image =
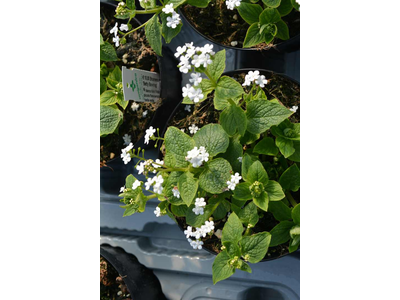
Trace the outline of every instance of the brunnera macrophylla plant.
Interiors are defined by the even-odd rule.
[[[243,48],[248,48],[265,42],[267,44],[271,43],[275,37],[285,41],[290,38],[289,33],[289,29],[286,23],[281,18],[289,14],[293,9],[300,10],[300,6],[296,0],[252,0],[248,1],[234,0],[226,0],[227,9],[237,9],[240,15],[250,26],[247,31],[245,39],[243,43]]]
[[[262,88],[268,86],[268,81],[257,71],[252,71],[247,74],[243,85],[252,86],[247,94],[241,84],[229,77],[221,76],[225,67],[225,50],[213,54],[211,47],[194,48],[190,43],[184,51],[180,49],[181,55],[190,48],[195,52],[180,65],[186,64],[184,70],[188,69],[188,64],[193,65],[196,72],[202,71],[208,78],[200,81],[192,76],[194,87],[190,85],[186,101],[196,105],[204,98],[198,100],[192,95],[198,95],[197,86],[203,94],[208,92],[202,88],[215,90],[213,102],[216,109],[221,110],[219,124],[207,124],[190,136],[177,127],[169,126],[163,138],[153,127],[146,130],[145,142],[152,140],[162,143],[165,149],[163,160],[147,160],[144,156],[144,151],[133,149],[133,144],[122,150],[122,156],[126,164],[134,157],[140,160],[135,166],[139,174],[145,174],[146,182],[139,181],[132,175],[128,176],[120,194],[125,216],[144,211],[148,199],[158,199],[160,203],[154,212],[157,217],[167,215],[176,221],[183,218],[186,226],[184,233],[193,249],[202,249],[207,238],[215,234],[220,240],[220,251],[216,257],[212,267],[214,284],[229,277],[238,270],[251,273],[250,263],[257,263],[264,259],[270,246],[287,245],[290,253],[297,250],[300,243],[300,206],[291,193],[299,191],[300,183],[299,156],[300,125],[289,120],[295,109],[287,109],[275,99],[267,99]],[[272,214],[277,224],[269,232],[256,225],[264,218],[266,213]],[[217,223],[223,224],[222,230],[216,230]]]
[[[117,23],[110,33],[114,33],[113,40],[117,48],[120,44],[126,43],[126,36],[143,27],[145,28],[146,37],[152,48],[158,55],[162,56],[162,37],[168,44],[180,31],[182,26],[182,22],[178,13],[176,12],[178,7],[185,3],[202,8],[207,6],[210,0],[160,0],[161,5],[157,5],[157,0],[139,0],[141,9],[137,9],[134,0],[127,0],[124,2],[120,0],[114,15],[117,19],[128,20],[126,24],[121,24],[119,28]],[[131,21],[137,14],[154,14],[152,18],[151,18],[143,24],[135,28],[132,28]]]

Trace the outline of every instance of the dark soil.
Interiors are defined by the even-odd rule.
[[[233,47],[242,48],[243,44],[249,24],[243,20],[236,9],[232,10],[227,9],[225,0],[217,0],[212,2],[205,8],[199,8],[189,5],[184,5],[181,9],[188,20],[199,32],[216,42],[226,46],[232,46],[231,41],[236,41],[239,43]],[[294,37],[300,33],[300,13],[294,9],[286,16],[282,17],[282,20],[286,22],[289,28],[289,33],[290,37]],[[279,39],[275,39],[269,44],[263,43],[253,47],[261,50],[270,48],[283,41]]]
[[[110,264],[102,257],[100,257],[100,300],[126,300],[131,299],[127,288],[122,278],[111,264]]]
[[[125,133],[131,135],[131,140],[133,144],[140,139],[157,109],[160,105],[160,101],[156,103],[137,103],[141,106],[135,112],[131,108],[133,101],[129,101],[128,105],[124,111],[124,117],[122,125],[119,127],[118,134],[111,134],[100,139],[100,166],[104,166],[107,162],[120,154],[120,150],[125,147],[122,137]],[[132,67],[148,71],[159,72],[159,67],[157,61],[157,56],[151,48],[145,36],[143,28],[134,32],[126,37],[127,43],[119,46],[116,50],[117,55],[120,61],[114,62],[106,62],[108,68],[113,69],[117,64],[121,69],[124,65],[129,68]],[[109,33],[117,21],[119,25],[128,23],[124,20],[114,19],[115,10],[111,7],[106,5],[100,5],[100,31],[105,41],[114,44],[112,41],[113,35]],[[148,112],[145,118],[142,117],[144,111]],[[132,22],[135,27],[139,25]]]

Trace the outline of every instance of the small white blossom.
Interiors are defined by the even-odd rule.
[[[214,222],[212,221],[205,221],[205,224],[201,226],[201,229],[204,231],[202,232],[208,233],[215,229],[214,225]]]
[[[147,116],[148,112],[149,111],[145,110],[142,115],[143,119],[144,118]]]
[[[184,109],[186,111],[191,112],[191,106],[190,105],[186,105]]]
[[[124,192],[125,190],[125,186],[124,186],[120,188],[120,193]]]
[[[236,172],[235,175],[231,175],[231,180],[229,181],[227,181],[228,187],[230,190],[235,190],[236,185],[237,185],[242,178],[239,174],[239,173]]]
[[[117,36],[118,32],[118,22],[116,22],[115,26],[110,30],[110,34],[114,34],[115,38]]]
[[[174,29],[180,24],[181,18],[180,20],[180,15],[174,11],[172,13],[172,17],[167,17],[167,27],[169,27]]]
[[[124,145],[129,145],[131,142],[131,136],[127,134],[126,133],[123,137],[124,143]]]
[[[217,236],[217,238],[221,239],[222,237],[222,231],[223,230],[219,229],[213,233],[215,234],[213,235]]]
[[[172,3],[170,4],[165,5],[165,6],[162,10],[163,12],[167,14],[175,12],[174,11],[173,5]]]
[[[141,181],[137,180],[133,183],[132,188],[134,190],[140,186],[141,185]]]
[[[176,53],[174,55],[175,57],[179,57],[180,56],[184,53],[185,53],[185,52],[187,48],[186,46],[180,47],[182,46],[178,46],[176,50]]]
[[[228,9],[232,10],[236,7],[240,6],[241,2],[241,0],[226,0],[226,5]]]
[[[195,201],[195,206],[198,207],[205,207],[206,205],[205,199],[203,198],[196,198]]]
[[[157,164],[152,163],[153,167],[156,168],[160,168],[159,164],[160,165],[163,165],[164,163],[164,161],[159,159],[156,159],[155,163]]]
[[[196,240],[194,241],[190,239],[188,239],[188,240],[190,244],[193,248],[194,249],[202,249],[202,245],[205,244],[201,241]]]
[[[241,164],[242,162],[243,157],[238,157],[237,159]]]
[[[205,44],[204,47],[201,48],[201,52],[204,53],[209,53],[210,55],[214,55],[215,53],[216,52],[212,51],[213,47],[213,45],[209,44]]]
[[[179,199],[180,197],[180,193],[177,186],[176,186],[172,189],[173,195],[173,196]]]
[[[164,181],[163,177],[161,176],[163,175],[159,175],[153,178],[154,183],[155,183],[153,187],[153,191],[157,194],[161,194],[163,190],[162,184]]]
[[[114,42],[116,47],[120,46],[119,45],[119,42],[120,40],[118,36],[114,36],[116,37],[113,37],[113,42]]]
[[[268,83],[268,80],[266,80],[264,75],[260,75],[255,81],[255,83],[261,87],[262,88],[266,86],[264,85]]]
[[[126,164],[131,161],[131,157],[129,153],[128,153],[132,148],[133,150],[133,145],[131,142],[127,147],[121,150],[121,158],[123,159],[124,163],[125,164]]]
[[[189,131],[191,134],[195,134],[199,129],[195,124],[193,124],[188,128],[189,130]]]
[[[202,80],[201,73],[195,72],[190,74],[191,78],[190,80],[189,78],[189,82],[193,83],[194,86],[198,86],[201,82]]]
[[[144,143],[147,144],[149,144],[149,141],[152,136],[153,136],[156,131],[156,129],[155,129],[151,126],[150,125],[149,129],[146,130],[145,139]]]
[[[205,199],[203,198],[196,198],[195,203],[195,207],[191,210],[197,215],[203,215],[204,213],[204,208],[206,205]],[[200,234],[202,234],[200,230],[199,233]]]
[[[149,178],[148,178],[146,183],[145,181],[145,188],[146,190],[150,190],[150,188],[154,182],[154,178]]]
[[[288,109],[291,111],[295,113],[296,113],[297,109],[298,111],[298,106],[292,106],[292,108]]]
[[[253,82],[259,78],[259,71],[257,70],[255,71],[249,71],[247,75],[245,77],[245,82],[241,85],[244,86],[248,86],[252,84]]]
[[[192,64],[197,68],[201,66],[202,64],[205,68],[206,67],[213,62],[212,61],[211,58],[209,54],[201,53],[203,54],[198,55],[194,55],[194,56],[192,60]]]
[[[155,213],[156,217],[160,217],[161,215],[161,211],[159,207],[156,207],[155,212],[154,210],[154,215]]]
[[[204,208],[202,207],[196,207],[191,210],[197,215],[203,215],[204,213]]]
[[[180,64],[178,65],[179,67],[180,72],[185,73],[189,73],[187,72],[191,69],[191,65],[189,61],[190,57],[191,56],[185,55],[180,57]]]
[[[189,99],[193,101],[195,103],[197,103],[204,98],[204,96],[201,89],[196,89],[193,87],[192,86],[189,90],[188,95]]]
[[[195,148],[187,152],[187,156],[185,159],[191,163],[194,168],[201,166],[204,161],[207,162],[209,158],[209,154],[203,146],[199,147],[201,148],[193,147]]]
[[[133,102],[131,106],[131,108],[133,111],[137,111],[140,106],[140,105],[135,102]]]
[[[120,30],[123,31],[128,31],[129,29],[128,25],[126,24],[121,24],[120,26]]]
[[[144,173],[145,163],[146,162],[140,162],[139,165],[136,166],[136,168],[138,172],[138,174],[140,174]]]
[[[183,97],[187,97],[191,88],[192,88],[190,84],[186,84],[186,86],[182,88],[182,95]]]
[[[184,233],[186,236],[186,238],[188,238],[192,236],[192,227],[190,226],[188,226],[186,230],[185,229]]]

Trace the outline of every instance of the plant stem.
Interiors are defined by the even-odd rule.
[[[297,204],[296,200],[294,199],[290,192],[286,192],[285,194],[287,199],[288,199],[292,206],[295,207]]]
[[[123,35],[123,38],[131,33],[132,33],[137,30],[145,26],[150,20],[147,21],[141,25],[136,28],[135,28],[128,32]]]
[[[160,7],[156,8],[148,10],[138,10],[137,9],[136,14],[150,14],[157,13],[161,11],[163,7]]]
[[[150,199],[152,199],[157,197],[157,194],[152,194],[154,195],[147,196],[148,201]]]
[[[209,79],[213,84],[215,88],[217,85],[217,83],[212,77],[206,69],[204,72],[204,73]]]

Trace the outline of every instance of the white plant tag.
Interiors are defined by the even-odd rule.
[[[130,70],[123,66],[122,68],[122,72],[123,92],[125,101],[132,100],[139,102],[153,102],[157,101],[160,97],[161,87],[160,77],[158,73],[136,69]]]

